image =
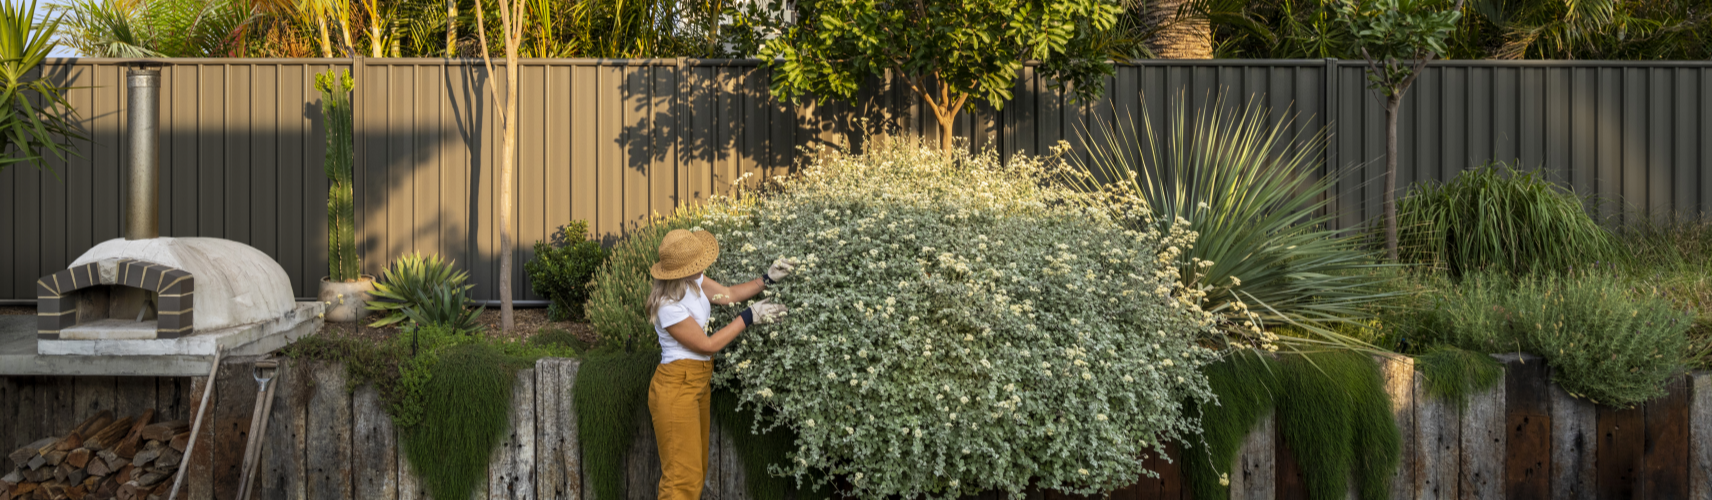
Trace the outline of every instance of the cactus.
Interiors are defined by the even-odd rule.
[[[328,256],[330,281],[351,282],[359,279],[360,267],[355,245],[353,171],[354,156],[353,149],[352,109],[350,93],[355,84],[349,73],[330,71],[316,75],[316,88],[322,95],[322,110],[326,133],[325,171],[329,181],[328,204]]]

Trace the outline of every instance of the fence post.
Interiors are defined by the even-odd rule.
[[[1325,58],[1322,77],[1323,96],[1322,101],[1324,132],[1323,150],[1324,162],[1323,176],[1337,175],[1339,169],[1336,142],[1340,125],[1335,119],[1338,115],[1338,100],[1337,69],[1339,60],[1335,58]],[[1341,214],[1341,182],[1328,186],[1331,192],[1326,194],[1329,198],[1325,209],[1328,215]],[[1341,217],[1334,217],[1328,221],[1335,229],[1341,229]]]

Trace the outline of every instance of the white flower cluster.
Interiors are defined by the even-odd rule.
[[[1124,229],[1122,210],[1055,180],[1067,173],[1060,161],[1024,158],[1004,165],[990,155],[945,154],[910,143],[879,141],[861,155],[832,154],[751,207],[712,210],[703,223],[729,250],[710,271],[711,276],[751,276],[777,256],[801,261],[792,278],[768,288],[764,296],[791,307],[791,319],[747,332],[723,355],[714,381],[735,388],[746,406],[768,408],[758,426],[788,425],[798,433],[798,449],[782,470],[801,478],[813,468],[850,478],[860,496],[949,497],[999,489],[1018,495],[1031,484],[1088,494],[1144,475],[1143,456],[1160,452],[1160,442],[1197,431],[1198,422],[1181,411],[1182,401],[1212,399],[1199,367],[1217,357],[1217,318],[1178,290],[1174,260],[1194,239],[1182,231]],[[715,312],[729,318],[741,306]]]

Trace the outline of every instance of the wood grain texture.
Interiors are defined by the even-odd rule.
[[[402,448],[403,439],[401,432],[395,432],[395,442],[400,443],[399,455],[396,461],[398,468],[398,500],[426,500],[430,498],[426,490],[426,486],[421,477],[417,474]]]
[[[115,377],[77,377],[73,379],[76,386],[74,393],[74,413],[60,418],[72,419],[79,423],[102,411],[113,411],[116,418],[120,418],[136,416],[139,412],[120,412],[116,410],[118,395],[115,390]]]
[[[196,412],[203,411],[201,426],[195,436],[195,448],[188,450],[188,469],[185,473],[183,488],[185,498],[192,500],[210,500],[214,498],[213,487],[213,455],[211,443],[215,434],[214,410],[215,394],[210,393],[206,410],[202,406],[205,390],[212,381],[205,377],[192,378],[191,389],[187,394],[193,427],[197,417]]]
[[[1702,371],[1691,374],[1692,385],[1691,420],[1690,437],[1692,442],[1691,455],[1689,466],[1690,484],[1690,498],[1697,500],[1712,500],[1712,373]]]
[[[536,371],[532,369],[517,370],[511,398],[510,427],[506,436],[494,452],[494,459],[490,462],[488,498],[493,500],[531,500],[536,498],[535,477],[536,444],[535,385]]]
[[[1249,432],[1237,453],[1236,460],[1230,475],[1230,500],[1272,500],[1276,494],[1276,479],[1277,469],[1273,462],[1276,456],[1275,445],[1275,417],[1271,414],[1262,417],[1253,429]]]
[[[571,359],[548,358],[537,361],[535,391],[537,448],[536,465],[536,497],[542,500],[578,500],[582,494],[581,459],[573,392],[579,360]]]
[[[1275,498],[1279,500],[1304,500],[1309,498],[1306,482],[1300,465],[1288,444],[1288,437],[1284,435],[1280,426],[1274,446],[1275,486]]]
[[[305,459],[306,491],[312,500],[344,500],[353,498],[352,455],[351,441],[353,420],[350,394],[347,390],[347,373],[342,365],[328,363],[315,363],[310,367],[313,378],[308,398]]]
[[[660,461],[651,416],[646,405],[640,405],[636,420],[635,440],[625,456],[626,469],[625,494],[627,500],[656,500],[658,496],[658,483],[661,476]]]
[[[1505,433],[1504,423],[1505,395],[1505,384],[1501,382],[1490,389],[1471,395],[1466,408],[1462,411],[1460,441],[1458,498],[1465,500],[1495,500],[1503,497]]]
[[[309,388],[306,380],[308,373],[295,368],[299,362],[284,358],[277,371],[272,406],[269,416],[268,429],[263,441],[259,482],[255,497],[261,500],[304,500],[308,498],[306,489],[305,460],[307,406],[301,403]]]
[[[1504,429],[1506,433],[1503,484],[1505,498],[1550,498],[1551,442],[1550,373],[1542,358],[1535,356],[1523,355],[1505,357],[1505,386]]]
[[[1598,437],[1595,462],[1597,466],[1596,491],[1599,499],[1620,499],[1639,498],[1643,488],[1640,483],[1642,478],[1644,443],[1644,412],[1643,408],[1616,409],[1600,405],[1597,409],[1597,427]]]
[[[1417,377],[1413,385],[1415,401],[1415,456],[1413,461],[1414,497],[1418,500],[1448,500],[1458,498],[1458,466],[1461,453],[1461,423],[1454,404],[1428,395],[1421,378]]]
[[[1399,436],[1399,458],[1397,468],[1391,479],[1390,498],[1394,500],[1412,500],[1414,496],[1415,450],[1417,446],[1415,435],[1415,397],[1414,384],[1417,376],[1413,358],[1398,356],[1376,356],[1386,391],[1390,399],[1393,417]]]
[[[741,458],[736,451],[735,441],[748,434],[748,429],[737,430],[733,429],[714,436],[717,440],[712,447],[718,450],[717,458],[720,462],[717,481],[718,493],[712,500],[747,500],[751,498],[747,484],[746,470]]]
[[[354,498],[366,500],[393,500],[398,497],[397,464],[399,457],[394,426],[377,389],[373,384],[365,384],[357,389],[352,396],[353,435],[352,443]]]
[[[254,412],[258,386],[251,373],[256,357],[234,357],[223,360],[215,382],[215,398],[210,408],[210,422],[214,428],[214,439],[208,443],[213,459],[212,477],[214,498],[220,500],[237,498],[243,460],[250,430],[251,416]]]
[[[1571,396],[1555,384],[1549,387],[1550,418],[1552,422],[1551,435],[1551,498],[1570,500],[1594,500],[1598,498],[1596,484],[1597,474],[1596,447],[1599,441],[1596,407],[1591,403]]]
[[[1642,496],[1649,499],[1669,500],[1686,499],[1689,493],[1689,448],[1690,432],[1689,414],[1690,400],[1689,379],[1685,376],[1678,376],[1670,379],[1666,384],[1667,394],[1644,404],[1645,418],[1645,439],[1643,450]]]

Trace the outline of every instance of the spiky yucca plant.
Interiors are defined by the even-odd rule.
[[[1249,307],[1264,327],[1290,325],[1310,333],[1306,338],[1285,338],[1286,347],[1305,348],[1331,345],[1368,348],[1363,341],[1337,331],[1338,323],[1351,324],[1372,316],[1372,308],[1392,296],[1375,255],[1363,249],[1354,236],[1343,236],[1327,227],[1335,214],[1325,209],[1331,197],[1325,196],[1338,181],[1337,172],[1323,175],[1316,157],[1324,142],[1323,134],[1293,133],[1294,115],[1273,121],[1270,110],[1253,102],[1244,107],[1228,106],[1220,96],[1197,108],[1180,96],[1165,128],[1156,128],[1144,108],[1140,128],[1126,123],[1096,125],[1101,134],[1082,138],[1091,153],[1081,162],[1107,184],[1101,187],[1141,198],[1160,221],[1185,220],[1200,236],[1193,248],[1186,250],[1185,262],[1198,262],[1178,270],[1186,286],[1206,288],[1209,310]]]
[[[375,290],[369,294],[376,300],[368,301],[365,306],[368,310],[381,312],[380,318],[370,324],[371,328],[396,324],[411,318],[406,314],[406,310],[414,310],[423,315],[433,313],[435,318],[449,318],[455,316],[451,313],[439,314],[432,311],[446,311],[454,308],[446,305],[456,301],[463,305],[464,292],[474,286],[466,284],[469,273],[455,269],[454,263],[443,259],[439,255],[431,254],[426,256],[413,252],[394,261],[375,284]]]

